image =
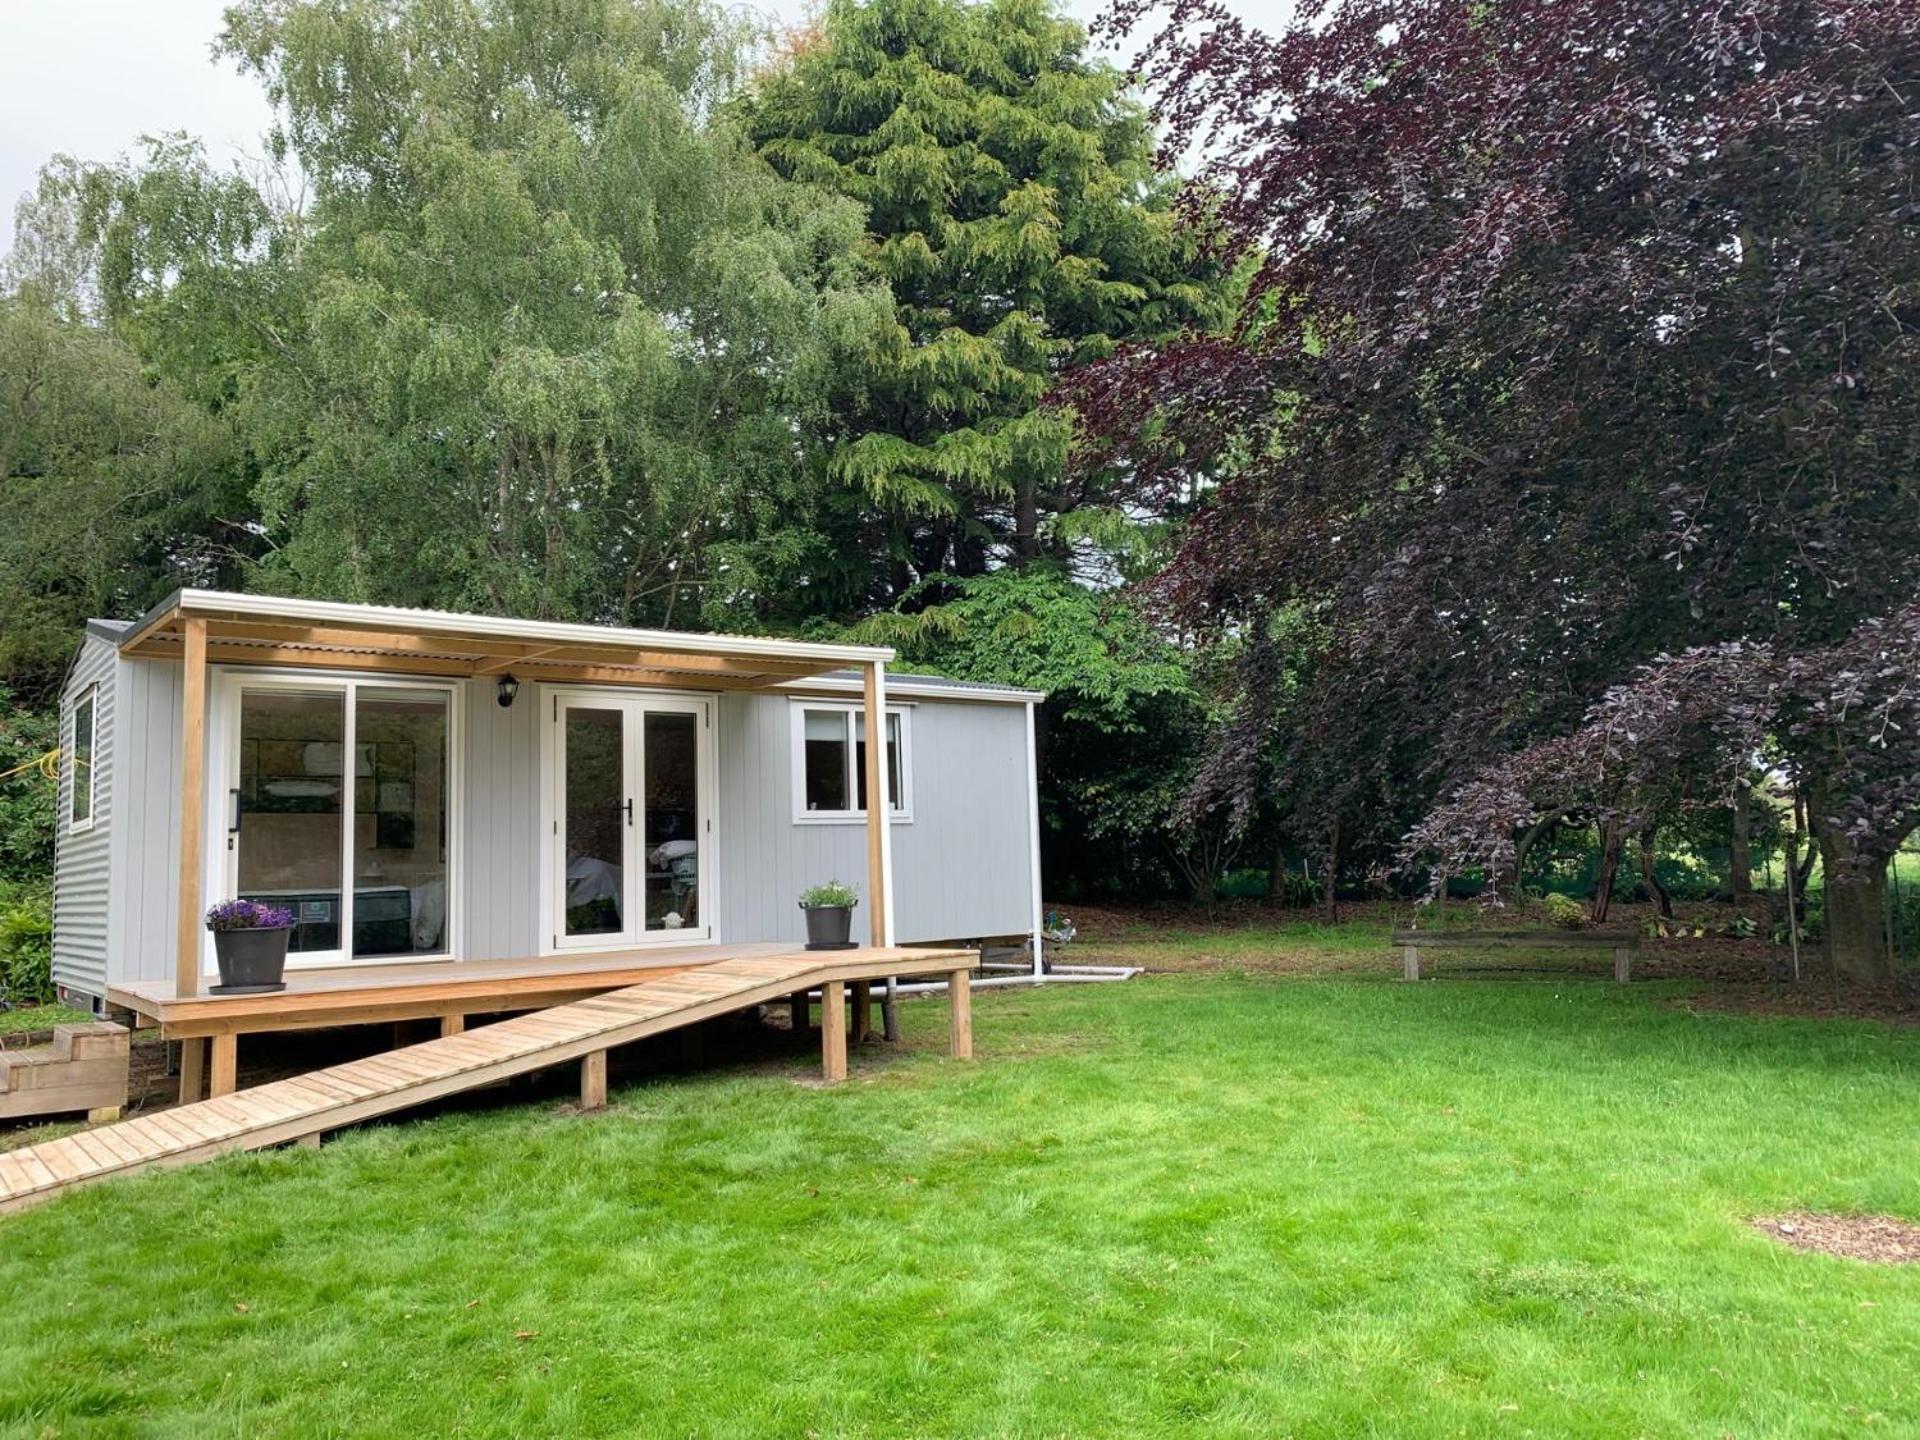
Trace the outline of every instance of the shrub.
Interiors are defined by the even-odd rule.
[[[858,893],[854,887],[835,880],[811,886],[801,894],[799,902],[802,908],[852,907],[858,904]]]
[[[51,1002],[55,997],[51,969],[52,945],[52,910],[50,889],[43,886],[23,886],[10,890],[0,890],[0,1000],[10,1005]]]
[[[1579,929],[1585,926],[1587,919],[1587,911],[1584,905],[1568,896],[1556,893],[1546,895],[1543,903],[1547,920],[1554,926],[1565,929]]]
[[[278,929],[291,927],[294,923],[294,915],[291,909],[247,900],[233,900],[218,904],[207,911],[206,922],[208,929],[217,932],[256,929]]]

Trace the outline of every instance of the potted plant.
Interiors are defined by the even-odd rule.
[[[210,908],[205,921],[214,935],[220,980],[215,993],[258,993],[284,989],[284,968],[294,917],[289,909],[246,900],[232,900]]]
[[[851,948],[850,933],[852,911],[858,902],[858,893],[853,887],[837,881],[831,881],[812,886],[802,893],[798,903],[806,916],[808,936],[807,949],[814,950]]]

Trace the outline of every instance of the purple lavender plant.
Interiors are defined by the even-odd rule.
[[[216,932],[257,929],[279,929],[291,927],[294,922],[293,912],[289,909],[247,900],[232,900],[214,906],[207,912],[206,921],[208,929]]]

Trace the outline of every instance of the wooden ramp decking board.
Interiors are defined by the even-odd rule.
[[[0,1153],[0,1214],[39,1203],[70,1188],[151,1168],[196,1163],[227,1153],[284,1145],[511,1077],[604,1053],[611,1048],[808,989],[910,973],[965,973],[978,965],[971,950],[866,949],[840,960],[810,952],[731,959],[401,1049]]]

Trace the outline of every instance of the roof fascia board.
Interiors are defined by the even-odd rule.
[[[679,653],[861,664],[893,660],[893,648],[686,632],[614,628],[571,622],[536,621],[397,607],[352,604],[239,593],[185,589],[153,609],[120,639],[122,649],[133,646],[174,613],[226,618],[387,627],[422,634],[459,634],[500,639],[671,651]]]

